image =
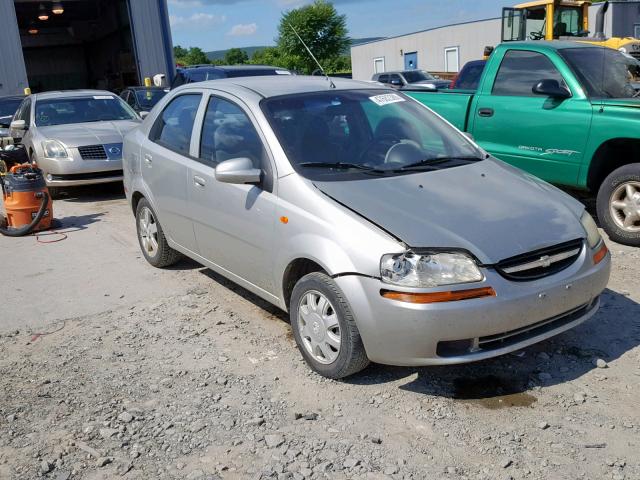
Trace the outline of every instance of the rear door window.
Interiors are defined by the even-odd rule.
[[[532,91],[534,86],[542,80],[550,79],[556,80],[562,85],[564,85],[564,79],[560,73],[549,59],[544,55],[536,52],[520,50],[510,50],[504,56],[494,83],[492,94],[504,96],[536,96]]]
[[[166,148],[186,156],[189,156],[190,145],[195,118],[202,96],[201,94],[185,94],[174,98],[166,107],[153,126],[150,133],[150,140]]]

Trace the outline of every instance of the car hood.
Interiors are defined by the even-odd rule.
[[[433,80],[427,80],[411,83],[408,84],[409,87],[425,87],[429,85],[434,85],[437,87],[447,86],[452,82],[440,79],[435,79]]]
[[[550,185],[496,160],[491,159],[470,165],[401,176],[340,182],[313,182],[322,192],[393,235],[412,248],[443,248],[464,249],[473,253],[482,263],[492,264],[511,257],[586,236],[579,219],[584,208],[580,203]]]
[[[46,138],[60,141],[68,147],[73,147],[102,144],[122,143],[124,136],[129,132],[139,126],[140,122],[129,120],[121,120],[117,121],[107,121],[87,123],[37,127],[40,134]]]

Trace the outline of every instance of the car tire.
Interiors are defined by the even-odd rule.
[[[47,187],[50,197],[53,200],[61,198],[61,194],[62,192],[61,188],[57,187]]]
[[[350,376],[364,369],[370,363],[357,327],[348,301],[334,280],[324,273],[314,272],[302,277],[294,287],[290,302],[290,319],[295,340],[303,357],[312,370],[327,378],[338,379]]]
[[[600,187],[597,198],[597,210],[598,218],[602,227],[613,241],[630,246],[640,246],[640,163],[626,165],[615,170],[606,178]]]
[[[182,258],[182,254],[170,247],[163,232],[162,228],[157,219],[157,215],[147,200],[143,198],[139,202],[136,209],[136,220],[137,234],[141,250],[146,260],[152,265],[158,268],[164,268],[173,265]]]

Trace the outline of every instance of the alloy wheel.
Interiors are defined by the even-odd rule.
[[[147,207],[143,207],[140,212],[139,227],[139,234],[143,249],[150,257],[154,257],[158,251],[158,227],[153,212]]]
[[[618,227],[628,232],[640,232],[640,182],[630,181],[622,184],[613,192],[610,202],[610,212],[613,219]]]

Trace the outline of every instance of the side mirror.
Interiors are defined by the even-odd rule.
[[[543,95],[556,98],[562,98],[564,99],[569,98],[572,96],[570,91],[565,87],[560,85],[560,83],[556,80],[550,79],[546,79],[538,82],[532,89],[534,94]]]
[[[28,129],[24,120],[13,120],[10,125],[10,129],[15,130],[20,130],[22,131]]]
[[[143,120],[151,113],[147,111],[142,111],[138,113]]]
[[[242,157],[224,161],[217,165],[215,169],[215,177],[219,182],[234,184],[258,184],[261,180],[261,170],[253,167],[253,162],[248,158]]]
[[[402,84],[400,80],[396,79],[392,79],[391,81],[390,79],[390,84],[394,86],[400,86]]]
[[[438,79],[438,80],[442,78],[438,75],[433,75],[433,78]]]

